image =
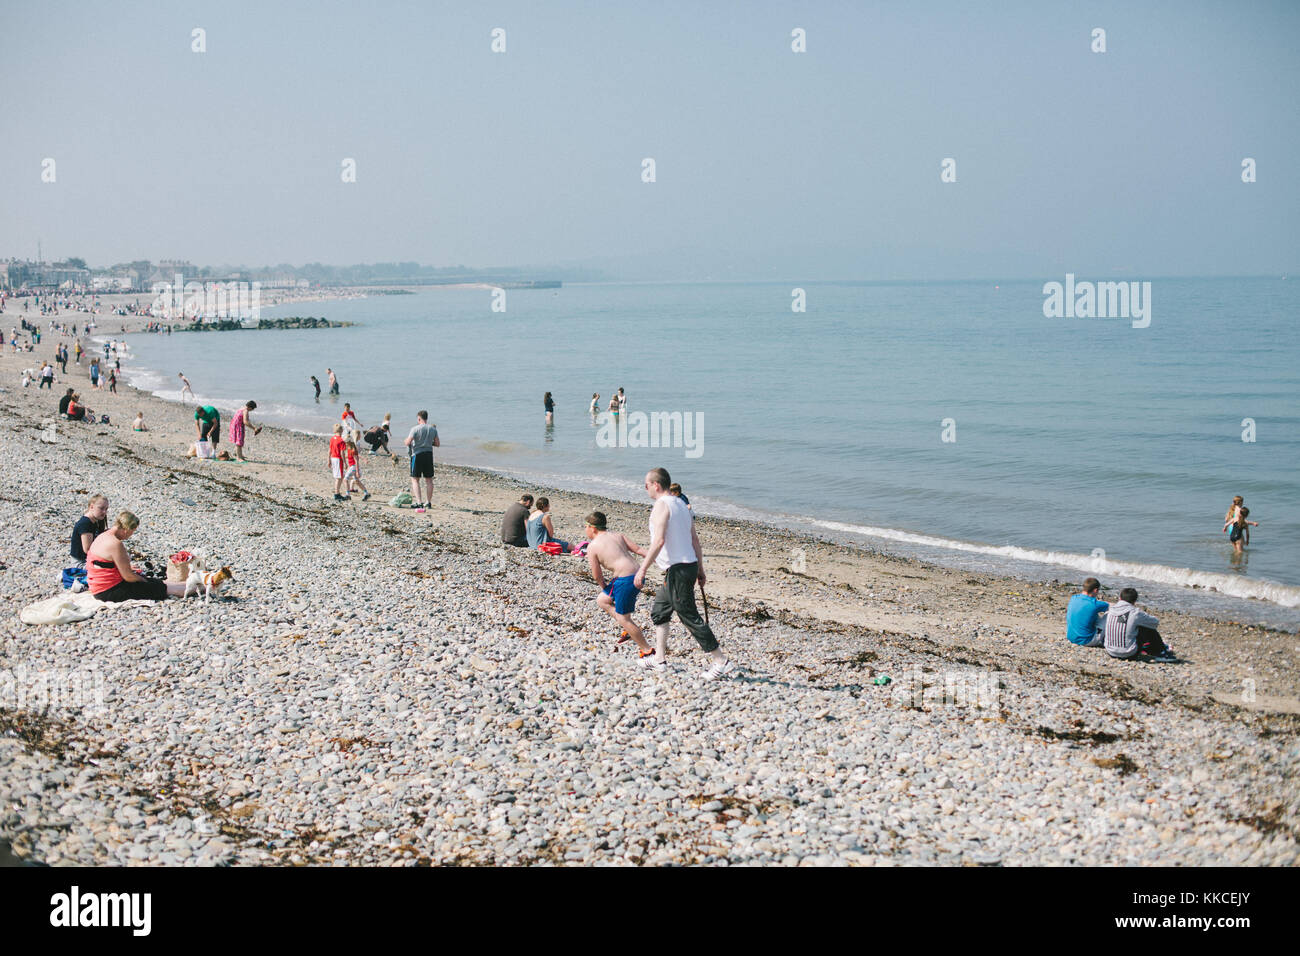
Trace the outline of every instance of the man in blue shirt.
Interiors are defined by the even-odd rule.
[[[1109,604],[1097,598],[1101,586],[1098,580],[1090,577],[1084,581],[1083,592],[1072,596],[1067,607],[1067,638],[1071,643],[1085,647],[1102,646],[1104,639],[1104,632],[1100,619],[1109,609]]]

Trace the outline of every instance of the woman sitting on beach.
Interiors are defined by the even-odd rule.
[[[108,499],[104,496],[96,494],[89,499],[85,512],[75,523],[72,530],[70,551],[73,567],[84,568],[87,560],[87,553],[97,536],[106,530],[106,516],[109,505]]]
[[[88,420],[93,421],[93,412],[79,403],[80,395],[75,393],[70,398],[66,412],[68,419],[76,421]]]
[[[549,511],[550,507],[548,497],[538,497],[534,504],[534,510],[531,514],[525,528],[528,546],[535,549],[544,543],[553,542],[560,544],[564,553],[570,553],[570,543],[556,539]]]
[[[139,526],[139,519],[130,511],[121,511],[110,528],[95,538],[87,554],[87,581],[91,594],[100,601],[115,602],[130,600],[164,600],[170,596],[183,597],[186,582],[168,582],[162,579],[143,577],[130,564],[130,559],[123,542],[132,536]]]

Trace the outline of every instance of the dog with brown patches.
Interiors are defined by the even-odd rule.
[[[204,573],[200,566],[194,566],[187,579],[183,597],[188,598],[192,593],[196,594],[202,589],[205,602],[209,600],[212,593],[218,589],[225,582],[233,580],[233,574],[229,566],[223,566],[217,571]]]

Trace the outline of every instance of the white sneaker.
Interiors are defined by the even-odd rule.
[[[659,657],[657,653],[639,657],[637,664],[641,667],[657,673],[661,673],[666,671],[666,663]]]
[[[709,680],[715,680],[725,675],[732,674],[735,670],[735,664],[729,660],[724,660],[714,664],[703,674],[704,679]]]

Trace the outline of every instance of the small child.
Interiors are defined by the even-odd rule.
[[[643,631],[631,618],[639,591],[633,582],[640,564],[632,558],[633,554],[644,556],[646,552],[621,533],[608,532],[606,515],[598,510],[586,517],[586,532],[589,540],[587,555],[592,574],[601,591],[597,598],[597,605],[619,622],[640,650],[640,661],[653,661],[654,652],[646,640]],[[606,585],[603,571],[607,567],[614,576]]]
[[[673,482],[669,488],[669,494],[681,499],[688,509],[692,511],[693,518],[693,510],[691,506],[689,498],[683,492],[680,484]]]
[[[1229,539],[1232,543],[1236,552],[1242,552],[1244,544],[1249,544],[1249,525],[1259,526],[1257,522],[1247,520],[1251,510],[1243,504],[1237,510],[1236,520],[1232,524],[1232,528]]]
[[[1233,498],[1232,504],[1225,514],[1223,529],[1223,533],[1227,533],[1230,527],[1237,519],[1238,510],[1243,506],[1244,500],[1242,496],[1238,495]]]
[[[360,467],[355,441],[349,440],[345,443],[347,468],[344,474],[344,479],[347,483],[347,488],[349,495],[355,490],[360,489],[363,493],[363,501],[368,500],[371,496],[361,480]]]
[[[144,418],[143,411],[138,411],[132,427],[134,431],[141,432],[148,430],[144,422]]]

